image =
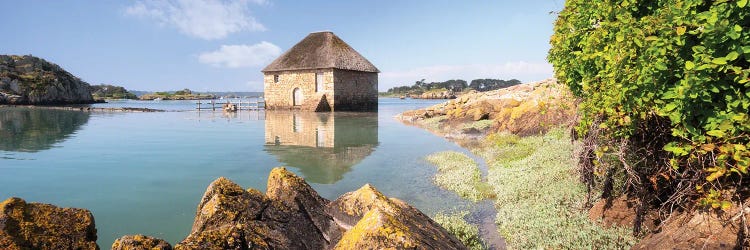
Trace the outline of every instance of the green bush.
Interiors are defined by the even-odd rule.
[[[643,199],[664,203],[685,201],[685,197],[700,198],[700,204],[715,207],[728,208],[737,188],[743,188],[742,177],[747,178],[750,161],[750,91],[750,7],[747,0],[689,1],[666,0],[640,1],[608,1],[568,0],[555,23],[548,59],[553,64],[558,81],[565,83],[582,102],[579,106],[581,120],[576,132],[585,137],[596,135],[591,146],[584,156],[595,161],[586,171],[592,175],[607,175],[614,172],[626,172],[632,187],[623,189],[633,190]],[[655,197],[647,198],[649,192]]]

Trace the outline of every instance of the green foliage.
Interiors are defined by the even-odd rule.
[[[495,121],[487,119],[488,120],[483,120],[475,121],[471,123],[468,123],[463,126],[464,129],[469,129],[471,128],[476,129],[480,131],[483,131],[489,128],[493,125]]]
[[[474,153],[481,155],[489,161],[501,161],[505,162],[518,160],[527,157],[532,153],[533,153],[538,144],[542,143],[541,137],[530,137],[522,139],[518,135],[502,132],[504,133],[494,133],[485,137],[483,144],[485,144],[484,150],[479,151]]]
[[[186,88],[186,89],[181,90],[177,91],[174,92],[174,95],[188,95],[192,94],[192,91],[191,90]]]
[[[472,80],[468,87],[470,89],[476,90],[482,92],[493,90],[510,87],[516,85],[521,84],[521,81],[515,79],[507,80],[509,81],[494,79],[476,79]]]
[[[427,128],[431,130],[436,130],[440,129],[442,125],[441,123],[448,118],[445,116],[436,116],[434,117],[428,118],[424,120],[422,124]]]
[[[594,127],[602,130],[599,134],[606,141],[626,140],[647,135],[654,140],[664,140],[669,143],[658,149],[663,154],[670,153],[672,158],[668,172],[653,171],[654,165],[635,169],[648,178],[662,174],[667,179],[683,178],[701,180],[690,183],[703,197],[702,204],[717,207],[725,207],[721,201],[732,194],[728,191],[739,185],[741,179],[748,176],[750,137],[750,91],[750,8],[745,1],[696,1],[661,0],[649,1],[601,1],[569,0],[556,21],[548,59],[553,64],[558,80],[568,85],[575,95],[581,98],[579,134],[585,135]],[[656,119],[668,120],[669,130],[664,133],[649,134],[642,131],[648,131],[649,122]],[[662,189],[675,188],[675,182],[669,182]]]
[[[479,235],[479,231],[477,226],[470,224],[463,219],[469,213],[465,211],[453,214],[438,214],[433,217],[433,220],[439,224],[449,232],[455,236],[470,249],[475,250],[487,249],[484,245]]]
[[[136,95],[131,93],[123,87],[119,86],[110,85],[104,84],[98,85],[90,85],[89,89],[95,99],[137,99]]]
[[[426,160],[438,166],[438,172],[435,178],[436,184],[441,187],[455,192],[462,197],[475,202],[486,198],[490,198],[494,196],[490,186],[481,180],[481,173],[477,163],[472,159],[463,153],[450,151],[440,152],[429,155]]]
[[[633,245],[636,240],[628,230],[623,228],[604,228],[589,220],[586,213],[582,212],[586,195],[586,190],[574,173],[576,164],[572,156],[574,147],[564,129],[554,129],[543,136],[519,137],[504,135],[498,136],[494,141],[498,144],[487,144],[483,151],[492,152],[503,150],[513,151],[517,150],[528,152],[525,156],[513,155],[500,155],[488,161],[490,165],[488,180],[493,187],[497,198],[495,205],[498,211],[496,221],[500,234],[506,239],[509,249],[625,249]],[[526,145],[535,145],[530,149]]]

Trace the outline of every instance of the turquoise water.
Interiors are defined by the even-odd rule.
[[[404,125],[392,117],[403,111],[429,106],[439,101],[380,99],[379,113],[323,113],[244,111],[234,114],[188,111],[195,107],[192,101],[162,101],[158,102],[122,101],[93,105],[97,107],[144,107],[176,111],[149,113],[105,113],[23,108],[0,108],[0,199],[16,196],[34,202],[52,203],[59,206],[91,209],[95,217],[100,247],[107,249],[115,239],[123,235],[140,233],[166,239],[172,243],[178,242],[189,233],[198,203],[208,184],[222,175],[245,187],[265,191],[268,173],[275,166],[285,166],[306,179],[325,198],[331,199],[370,183],[387,195],[402,199],[429,214],[468,205],[454,194],[439,189],[432,182],[436,169],[423,159],[430,153],[447,150],[467,152],[449,141],[418,128]]]

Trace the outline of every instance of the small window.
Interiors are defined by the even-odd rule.
[[[279,81],[279,75],[274,75],[274,83],[278,83]]]
[[[323,85],[324,79],[323,75],[324,76],[322,72],[317,72],[316,75],[316,92],[319,92],[323,90]]]

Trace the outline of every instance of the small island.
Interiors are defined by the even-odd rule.
[[[97,85],[91,85],[89,88],[94,99],[96,100],[119,99],[137,99],[138,97],[123,87],[119,86],[112,85],[106,84],[101,84]]]
[[[142,95],[138,98],[141,100],[197,100],[216,99],[216,96],[212,94],[195,93],[188,88],[182,90],[176,91],[172,91],[156,92]]]

